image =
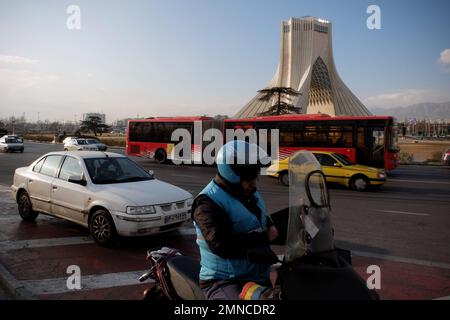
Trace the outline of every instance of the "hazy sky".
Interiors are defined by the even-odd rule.
[[[38,111],[41,120],[78,120],[83,112],[105,112],[108,122],[125,117],[166,115],[221,114],[233,115],[254,96],[256,91],[264,87],[272,77],[279,61],[279,35],[281,20],[310,15],[333,21],[334,55],[339,74],[356,95],[369,107],[384,107],[399,106],[428,101],[450,101],[450,1],[364,1],[317,1],[236,0],[104,1],[97,0],[43,1],[0,0],[0,118],[25,114],[28,120],[37,121]],[[376,3],[381,9],[381,30],[369,30],[366,26],[367,6]],[[81,30],[69,30],[66,25],[69,16],[66,12],[69,5],[78,5],[81,11]]]

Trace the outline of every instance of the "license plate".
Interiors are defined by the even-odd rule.
[[[181,220],[185,220],[187,215],[186,213],[177,213],[179,214],[175,214],[167,216],[164,217],[164,223],[166,224],[174,222]]]

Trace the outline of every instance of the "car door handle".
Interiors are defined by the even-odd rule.
[[[31,179],[29,179],[29,183],[32,183],[34,181]]]
[[[52,189],[55,190],[59,187],[56,186],[52,186]]]

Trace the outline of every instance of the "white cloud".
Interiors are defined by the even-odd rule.
[[[445,66],[450,66],[450,49],[444,49],[440,54],[440,56],[438,60],[439,62],[440,63]]]
[[[438,62],[443,68],[446,72],[450,73],[450,48],[446,48],[448,49],[444,49],[440,54],[440,58],[439,56]]]
[[[441,102],[450,100],[450,93],[442,91],[431,90],[423,89],[398,89],[400,90],[395,90],[385,93],[363,99],[365,105],[370,108],[381,108],[400,107],[407,106],[420,103],[429,102]]]
[[[59,75],[51,74],[45,74],[33,71],[27,70],[22,70],[4,69],[0,68],[0,89],[26,89],[34,86],[43,84],[55,81],[60,79]]]
[[[94,74],[90,73],[89,74],[88,72],[87,77],[90,78],[94,77]]]
[[[36,64],[37,62],[37,60],[32,59],[20,56],[14,56],[4,55],[0,55],[0,63],[10,64],[21,65],[32,64]]]

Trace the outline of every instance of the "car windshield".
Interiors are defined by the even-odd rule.
[[[86,140],[84,139],[78,139],[76,140],[78,145],[84,145],[88,144]]]
[[[84,160],[90,176],[94,184],[107,184],[131,182],[150,180],[153,179],[146,171],[128,158],[116,157],[106,157],[102,158],[88,158]]]
[[[94,139],[87,139],[86,142],[87,140],[87,144],[99,144],[100,142]]]
[[[13,137],[9,137],[5,139],[5,142],[8,143],[22,143],[22,140],[19,138]]]
[[[341,154],[333,153],[333,156],[341,162],[342,164],[346,166],[354,164],[346,157],[347,156]]]

